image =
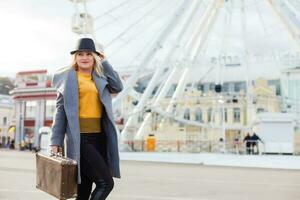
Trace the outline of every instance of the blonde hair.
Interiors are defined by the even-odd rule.
[[[94,63],[93,70],[95,70],[95,71],[98,76],[102,76],[103,74],[103,66],[102,66],[100,57],[95,53],[93,52],[91,52],[94,59]],[[72,60],[72,61],[70,65],[70,66],[63,68],[60,70],[58,71],[62,72],[67,70],[71,68],[74,68],[76,71],[78,68],[78,66],[76,60],[76,56],[78,53],[77,51],[74,55],[73,53]]]

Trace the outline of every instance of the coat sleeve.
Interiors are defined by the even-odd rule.
[[[59,92],[57,92],[56,107],[55,113],[53,118],[52,131],[50,138],[50,145],[56,145],[61,147],[63,146],[65,134],[66,130],[67,120],[64,108],[64,102],[63,95]]]
[[[118,93],[122,91],[123,89],[123,85],[121,80],[117,72],[113,70],[112,66],[110,64],[107,60],[104,60],[102,63],[104,74],[105,77],[107,77],[108,84],[108,88],[111,94],[112,93]]]

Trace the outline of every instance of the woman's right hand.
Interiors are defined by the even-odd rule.
[[[50,148],[51,154],[57,155],[58,153],[62,153],[62,147],[55,145],[50,146],[51,150]]]

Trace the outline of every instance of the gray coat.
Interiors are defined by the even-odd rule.
[[[66,136],[66,156],[77,161],[78,165],[78,184],[81,184],[80,167],[80,138],[79,115],[79,103],[78,84],[76,72],[73,68],[68,69],[68,70],[55,74],[52,82],[57,91],[56,108],[56,113],[55,111],[52,127],[52,133],[50,137],[50,145],[64,146],[64,137]],[[100,99],[103,105],[104,110],[100,125],[107,136],[107,153],[108,165],[111,171],[113,177],[120,178],[119,158],[117,134],[114,124],[114,119],[113,115],[111,93],[118,93],[124,88],[118,75],[107,61],[102,62],[104,76],[98,76],[94,70],[92,76],[99,93]]]

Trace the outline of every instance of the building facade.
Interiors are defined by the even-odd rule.
[[[150,134],[156,138],[156,151],[170,151],[199,152],[203,151],[214,152],[220,150],[220,141],[223,141],[229,150],[234,149],[236,137],[241,142],[247,132],[252,132],[253,123],[255,122],[259,113],[274,113],[281,112],[280,80],[268,80],[260,78],[253,82],[252,92],[246,91],[246,82],[225,82],[221,92],[215,92],[215,83],[187,84],[185,90],[179,99],[174,104],[170,115],[163,115],[166,113],[156,113],[155,110],[151,112],[151,119],[146,127],[143,131],[145,136],[142,141],[133,141],[134,150],[146,150],[146,141]],[[170,103],[172,95],[177,87],[175,86],[158,106],[162,110],[166,110]],[[128,97],[127,102],[123,107],[126,112],[133,109],[134,106],[132,97]],[[138,122],[142,124],[145,113],[141,112]],[[140,124],[137,124],[138,131]],[[151,98],[150,101],[156,98]]]
[[[15,138],[16,146],[18,147],[23,144],[26,138],[31,138],[34,142],[34,146],[37,146],[39,141],[38,140],[39,129],[44,126],[51,126],[52,122],[53,114],[55,109],[55,105],[56,93],[55,89],[51,87],[51,76],[47,76],[47,70],[37,70],[33,71],[24,71],[17,73],[15,81],[15,87],[10,93],[14,102],[14,116],[16,123],[16,129]]]
[[[3,137],[7,138],[8,137],[13,137],[14,135],[9,133],[9,129],[13,124],[12,117],[13,119],[13,102],[12,98],[8,95],[6,95],[0,94],[0,136]]]
[[[282,73],[281,80],[282,94],[283,100],[283,104],[285,112],[294,113],[296,114],[299,123],[300,119],[300,67],[295,67],[297,68],[291,68],[283,71]]]

